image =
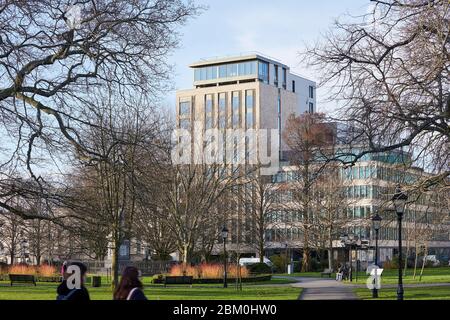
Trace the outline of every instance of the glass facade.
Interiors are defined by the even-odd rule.
[[[232,92],[232,124],[233,128],[239,128],[240,126],[240,92],[236,91]]]
[[[245,109],[246,107],[246,128],[253,128],[254,124],[254,90],[246,90]]]
[[[205,95],[205,129],[209,129],[213,127],[213,95],[211,94],[207,94],[209,95]]]
[[[274,65],[274,85],[277,86],[278,86],[279,77],[278,74],[279,73],[278,66],[276,65]]]
[[[190,119],[180,119],[179,123],[180,123],[179,127],[182,129],[186,129],[189,130],[190,128]]]
[[[309,86],[309,98],[313,99],[314,97],[314,88],[313,86]]]
[[[225,64],[214,66],[209,66],[205,67],[195,68],[194,73],[194,80],[199,81],[219,79],[230,77],[256,75],[257,69],[257,61],[249,61],[247,62],[233,63]]]
[[[226,128],[226,93],[220,93],[219,95],[218,108],[219,124],[219,128]]]
[[[189,101],[182,101],[184,102],[180,102],[179,107],[179,114],[182,115],[189,115],[190,113],[190,111],[191,105]]]
[[[266,62],[259,61],[258,64],[258,78],[262,81],[267,84],[269,84],[269,64]]]

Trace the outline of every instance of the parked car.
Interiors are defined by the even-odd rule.
[[[258,258],[240,258],[239,260],[239,264],[242,266],[246,266],[254,264],[260,263],[260,259]],[[263,260],[266,265],[270,267],[273,267],[273,264],[268,258],[264,257]]]

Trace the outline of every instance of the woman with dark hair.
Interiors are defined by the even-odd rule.
[[[124,270],[119,284],[114,293],[114,300],[147,300],[143,292],[143,285],[139,278],[139,270],[132,266],[127,266]]]

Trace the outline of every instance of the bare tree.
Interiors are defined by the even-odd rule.
[[[2,145],[0,161],[0,208],[25,218],[34,218],[36,213],[9,203],[4,199],[13,194],[20,197],[48,198],[56,189],[39,171],[37,165],[62,168],[72,153],[82,160],[102,161],[111,156],[109,152],[99,153],[81,132],[97,128],[91,117],[90,106],[92,88],[108,90],[112,86],[124,99],[138,93],[154,97],[162,89],[166,87],[170,69],[166,62],[167,55],[178,43],[177,28],[198,12],[198,8],[190,1],[174,0],[139,0],[135,1],[117,0],[75,1],[64,1],[42,0],[19,1],[1,0],[0,8],[0,135],[9,138],[10,143]],[[25,173],[35,182],[34,188],[30,190]],[[49,220],[53,216],[40,216]]]
[[[450,4],[444,0],[415,1],[401,0],[372,0],[372,13],[357,17],[347,17],[346,22],[337,21],[324,40],[304,53],[310,65],[317,68],[322,76],[321,85],[329,86],[330,100],[338,101],[340,106],[335,117],[358,128],[355,132],[357,147],[341,156],[340,161],[353,163],[368,153],[389,152],[403,147],[408,148],[415,156],[415,163],[424,164],[433,174],[416,183],[410,189],[427,190],[435,185],[448,189],[450,93],[449,71],[450,65]]]
[[[302,221],[301,226],[303,233],[303,248],[302,271],[309,271],[310,263],[310,250],[313,243],[312,235],[313,229],[314,215],[312,203],[313,201],[313,187],[317,180],[323,172],[328,162],[327,160],[334,152],[333,146],[335,139],[333,130],[328,124],[324,123],[325,118],[323,114],[314,113],[312,114],[307,113],[299,116],[291,115],[287,121],[286,127],[283,133],[284,138],[290,150],[289,159],[296,170],[292,193],[294,206],[302,212]]]
[[[248,216],[255,228],[250,231],[254,236],[254,243],[252,244],[255,248],[260,260],[260,264],[264,262],[264,260],[267,238],[266,233],[270,226],[275,227],[271,218],[275,205],[277,199],[279,195],[280,189],[276,184],[272,182],[271,176],[267,176],[261,175],[259,171],[255,171],[254,173],[247,176],[245,185],[243,186],[238,198],[245,206],[249,208]]]
[[[315,212],[313,227],[314,233],[318,238],[318,247],[325,248],[328,252],[328,268],[333,269],[332,259],[333,247],[333,240],[337,239],[352,218],[347,216],[347,208],[352,205],[353,200],[348,198],[345,185],[339,174],[341,166],[336,163],[330,163],[327,167],[322,175],[318,179],[313,188],[314,200],[312,204]]]
[[[3,245],[4,250],[6,251],[9,256],[10,260],[10,264],[14,264],[16,260],[20,253],[21,247],[20,248],[21,242],[24,238],[25,225],[23,220],[19,217],[12,214],[5,214],[1,217],[1,221],[0,239]]]
[[[202,234],[205,230],[215,235],[211,239],[218,239],[220,228],[224,223],[227,218],[217,206],[219,198],[223,196],[234,186],[239,183],[239,179],[240,175],[232,174],[238,170],[230,171],[229,167],[218,164],[189,164],[187,165],[176,165],[169,171],[170,181],[163,191],[165,195],[162,204],[164,210],[168,215],[167,220],[174,236],[176,240],[177,248],[181,255],[181,260],[185,263],[190,262],[195,250],[198,246]]]

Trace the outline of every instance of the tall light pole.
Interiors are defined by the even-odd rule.
[[[372,218],[373,229],[375,230],[375,265],[378,269],[378,236],[381,225],[382,218],[380,217],[378,213],[376,213]],[[378,298],[378,290],[376,287],[378,279],[376,277],[375,281],[376,281],[372,290],[372,297],[374,298]]]
[[[227,288],[227,257],[226,246],[226,242],[228,235],[228,230],[225,225],[224,225],[221,231],[222,238],[223,240],[224,258],[224,288]]]
[[[402,234],[401,230],[402,226],[402,219],[404,212],[405,206],[408,196],[401,189],[400,183],[398,184],[395,190],[395,192],[392,198],[396,212],[397,216],[398,226],[398,248],[399,254],[398,277],[397,300],[403,300],[403,295],[404,295],[402,274],[403,270],[402,265],[403,267],[402,254]]]
[[[352,233],[350,233],[348,234],[349,244],[349,264],[350,262],[349,271],[349,278],[352,283],[353,278],[353,274],[352,261],[353,263],[352,254],[352,248],[355,237],[356,236]]]

